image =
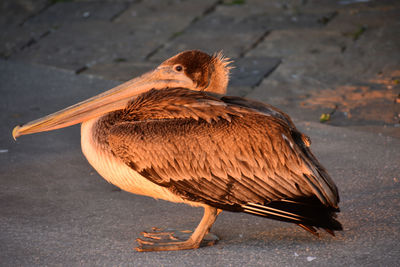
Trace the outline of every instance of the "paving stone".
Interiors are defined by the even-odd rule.
[[[300,29],[292,30],[294,29],[278,30],[272,31],[258,46],[247,53],[250,56],[269,56],[289,58],[295,56],[302,55],[306,55],[310,57],[318,57],[322,54],[340,55],[352,41],[341,33],[337,31],[318,28],[308,28],[304,29]]]
[[[41,38],[50,33],[49,28],[47,24],[37,24],[33,26],[31,25],[11,25],[4,27],[0,30],[0,57],[4,58],[8,58],[13,54],[17,53],[33,44],[38,42]]]
[[[324,1],[318,1],[290,0],[286,1],[272,0],[267,1],[263,0],[249,0],[245,1],[241,4],[232,4],[232,1],[228,0],[223,2],[224,4],[218,6],[217,8],[221,14],[229,14],[236,17],[243,17],[251,15],[261,14],[265,14],[269,16],[280,15],[292,16],[301,13],[315,14],[319,14],[328,13],[336,10],[340,5],[335,1],[326,0]]]
[[[283,61],[274,73],[262,82],[260,86],[254,89],[247,97],[263,100],[280,108],[292,115],[304,120],[318,121],[322,113],[332,113],[329,123],[333,125],[349,126],[354,125],[387,125],[380,131],[400,138],[400,131],[396,131],[392,128],[399,124],[400,105],[396,103],[396,98],[400,93],[400,86],[395,81],[400,77],[400,73],[392,73],[388,76],[382,75],[366,81],[358,81],[356,77],[352,79],[340,77],[340,73],[329,72],[330,68],[322,68],[320,75],[316,75],[319,66],[323,65],[304,64],[305,61]]]
[[[155,34],[137,31],[128,25],[113,24],[109,22],[95,21],[88,21],[84,23],[73,23],[60,27],[59,29],[40,41],[14,56],[11,58],[64,68],[74,71],[78,71],[84,67],[89,67],[99,62],[112,61],[119,58],[125,58],[134,59],[140,61],[144,59],[146,55],[156,48],[159,44],[163,37],[156,36]]]
[[[109,39],[104,42],[104,35],[106,34],[111,37],[122,39],[117,33],[127,36],[121,43],[125,41],[129,42],[129,29],[120,29],[116,30],[112,28],[110,20],[125,9],[126,4],[120,3],[82,2],[77,3],[73,2],[60,2],[51,6],[41,13],[27,21],[23,26],[25,28],[42,29],[44,24],[48,27],[45,33],[45,38],[32,38],[32,42],[21,49],[22,51],[13,56],[13,58],[47,65],[46,64],[75,71],[77,71],[83,67],[92,64],[98,60],[100,61],[109,56],[114,56],[110,53],[105,53],[109,47],[118,46],[113,44],[114,40]],[[92,43],[102,43],[104,46],[96,46],[91,49]],[[102,29],[101,31],[92,29]]]
[[[258,97],[282,108],[298,108],[316,110],[321,113],[331,112],[338,107],[337,111],[330,122],[336,125],[345,125],[365,123],[373,125],[378,124],[384,124],[395,125],[399,123],[400,106],[396,103],[396,97],[400,92],[400,86],[397,81],[400,77],[400,72],[387,67],[392,70],[372,75],[353,75],[359,71],[357,65],[353,65],[355,71],[351,72],[352,65],[344,65],[343,61],[337,60],[333,57],[328,56],[315,59],[310,59],[306,57],[293,57],[289,59],[284,59],[278,68],[253,91],[251,97]],[[319,119],[315,114],[305,111],[303,119],[310,119],[312,115],[315,121]]]
[[[220,5],[216,8],[216,12],[224,16],[231,16],[236,18],[240,20],[250,15],[262,13],[277,14],[275,13],[287,12],[287,3],[292,1],[286,1],[284,2],[276,0],[276,1],[251,0],[245,1],[239,4],[232,4],[233,1],[226,0]]]
[[[399,25],[400,21],[395,19],[393,6],[384,12],[377,12],[376,8],[365,7],[359,13],[355,13],[366,21],[370,18],[370,26],[356,38],[344,32],[345,27],[334,27],[334,25],[348,25],[357,21],[353,15],[335,17],[326,28],[303,29],[274,31],[269,35],[254,49],[247,54],[251,56],[277,56],[282,58],[282,63],[277,70],[254,91],[249,96],[264,96],[266,100],[285,109],[290,109],[294,106],[303,109],[301,115],[303,119],[318,120],[318,114],[331,112],[338,106],[337,110],[331,117],[330,123],[337,125],[358,125],[363,124],[396,126],[399,122],[400,107],[395,102],[396,97],[400,92],[397,82],[400,68],[400,50]]]
[[[120,2],[100,2],[102,1],[74,2],[69,1],[63,2],[56,2],[44,11],[28,20],[26,23],[46,23],[50,25],[59,26],[63,24],[74,22],[91,21],[99,20],[106,21],[110,21],[116,16],[124,11],[128,6],[127,4]]]
[[[182,31],[191,22],[197,17],[202,15],[205,11],[213,6],[217,2],[214,0],[198,1],[189,1],[175,0],[165,1],[147,0],[133,5],[117,18],[115,20],[116,23],[124,23],[133,24],[137,28],[150,31],[156,29],[164,31],[168,31],[172,33]]]
[[[345,60],[348,56],[344,50],[353,42],[343,36],[338,32],[319,29],[301,29],[296,30],[286,30],[274,31],[269,35],[254,49],[247,54],[254,57],[263,56],[274,56],[282,58],[283,62],[282,66],[276,71],[288,79],[293,79],[302,80],[298,85],[306,91],[309,83],[315,81],[317,86],[332,80],[332,76],[336,75],[335,78],[335,83],[346,82],[350,79],[353,79],[352,73],[345,69]],[[303,84],[306,86],[301,86],[301,82],[305,82],[309,80],[308,84]],[[311,42],[304,40],[314,40]]]
[[[299,72],[300,71],[316,78],[325,73],[334,73],[339,81],[360,80],[370,79],[380,73],[386,68],[397,69],[399,65],[400,56],[395,52],[400,50],[400,39],[396,33],[400,33],[398,25],[394,24],[378,31],[371,29],[363,34],[359,40],[355,41],[339,32],[335,31],[319,29],[314,29],[275,31],[266,37],[256,48],[249,52],[249,55],[256,56],[276,56],[284,58],[285,61],[300,61],[306,67],[302,69],[299,65]],[[310,43],[303,40],[314,40]]]
[[[48,0],[2,0],[0,3],[0,26],[2,27],[12,25],[20,25],[24,23],[27,19],[40,11],[45,8],[48,4]]]
[[[309,66],[304,66],[303,62],[291,61],[286,61],[284,58],[281,63],[269,77],[263,80],[261,84],[252,91],[246,97],[266,102],[278,107],[287,112],[292,116],[297,117],[300,119],[315,121],[319,119],[318,114],[315,114],[315,111],[311,112],[306,111],[299,114],[299,102],[303,100],[310,91],[317,90],[327,89],[328,86],[317,80],[315,78],[304,75],[304,70]]]
[[[260,84],[266,76],[272,72],[280,63],[280,59],[276,58],[266,57],[245,57],[234,60],[234,64],[232,64],[236,67],[231,70],[231,78],[229,84],[230,86],[243,87],[247,87],[252,88]]]
[[[206,16],[202,19],[198,20],[190,26],[188,30],[192,33],[211,32],[217,32],[221,34],[228,32],[233,34],[236,32],[242,32],[256,33],[263,32],[268,29],[266,25],[255,23],[254,24],[251,20],[247,20],[247,16],[243,18],[220,14],[218,13],[219,9],[211,14]]]
[[[16,1],[12,4],[6,5],[6,9],[15,12],[2,12],[5,13],[0,24],[3,29],[0,34],[0,40],[2,40],[0,47],[0,52],[3,57],[8,57],[12,54],[24,49],[35,43],[39,42],[41,38],[55,31],[63,25],[73,22],[79,22],[103,20],[108,21],[123,11],[127,7],[126,3],[81,2],[59,2],[49,6],[48,1],[39,1],[35,2],[24,0],[26,1]]]
[[[386,69],[396,70],[400,69],[400,56],[398,52],[400,49],[400,20],[397,18],[400,11],[400,4],[399,1],[397,5],[390,8],[375,8],[357,12],[353,14],[349,13],[343,16],[339,16],[327,26],[329,28],[334,27],[346,37],[353,41],[347,46],[344,54],[343,61],[345,66],[351,66],[347,69],[354,76],[364,79],[374,78],[378,74],[385,72]]]
[[[0,57],[5,58],[9,57],[13,53],[31,42],[34,42],[47,32],[47,25],[39,25],[36,27],[24,27],[24,22],[45,8],[48,4],[48,0],[40,0],[36,1],[28,0],[2,0],[0,3]]]
[[[60,26],[56,28],[39,43],[33,45],[12,58],[27,61],[64,68],[79,72],[96,64],[109,64],[118,59],[123,58],[132,61],[142,61],[175,32],[181,30],[189,21],[181,21],[177,13],[180,7],[188,8],[186,2],[175,1],[173,5],[169,3],[156,7],[158,2],[147,1],[142,3],[135,3],[119,17],[115,18],[114,22],[109,21],[126,6],[122,4],[107,4],[103,6],[101,3],[59,3],[64,5],[56,5],[46,13],[32,21],[31,25],[43,21],[52,21],[51,18],[55,18],[58,13],[62,13],[63,7],[67,10],[60,19]],[[197,9],[189,10],[186,17],[192,20],[194,16],[202,13],[204,8],[214,2],[205,1],[196,5]],[[85,11],[94,14],[86,19],[82,17]],[[133,17],[132,13],[137,9],[142,10]],[[67,24],[62,21],[72,21]],[[157,11],[152,8],[157,7]]]
[[[332,5],[333,1],[327,1],[331,4],[326,3],[322,5],[320,4],[317,9],[312,8],[315,4],[308,3],[310,1],[247,1],[241,5],[221,5],[217,7],[217,12],[221,15],[229,15],[239,19],[242,19],[245,24],[248,21],[259,21],[258,25],[274,29],[278,29],[306,27],[310,26],[315,27],[326,24],[334,15],[338,4]]]
[[[214,5],[216,1],[198,1],[194,2],[182,1],[176,1],[166,1],[162,2],[156,1],[146,1],[134,4],[128,9],[114,20],[115,25],[128,25],[132,26],[132,31],[151,37],[153,34],[153,41],[158,43],[152,46],[139,44],[141,46],[149,48],[146,53],[140,52],[140,57],[135,56],[137,51],[129,52],[124,55],[93,64],[85,73],[96,74],[106,77],[113,77],[119,80],[127,80],[135,76],[140,74],[144,71],[152,68],[173,54],[149,62],[146,57],[162,45],[163,41],[181,33],[183,29],[189,25],[197,16],[201,16],[203,12]],[[133,47],[125,50],[129,51],[136,49]]]
[[[143,74],[148,71],[152,70],[162,62],[157,63],[148,61],[134,62],[129,62],[122,58],[116,58],[112,63],[105,62],[96,64],[83,72],[85,74],[91,74],[103,77],[102,78],[119,81],[126,81]]]
[[[267,14],[258,14],[250,16],[246,19],[253,23],[265,25],[272,29],[280,30],[281,29],[287,29],[308,28],[321,27],[325,25],[322,21],[324,18],[332,16],[331,11],[326,13],[322,13],[317,14],[309,13],[297,13],[290,15],[282,14],[271,16]]]
[[[258,40],[264,36],[267,30],[264,26],[255,23],[238,20],[232,16],[220,16],[218,13],[214,12],[213,13],[205,16],[193,23],[181,34],[174,36],[174,39],[164,44],[165,45],[150,58],[153,60],[160,59],[177,53],[183,50],[192,49],[199,49],[207,52],[211,54],[222,50],[227,57],[239,57],[254,45]]]
[[[186,31],[186,33],[177,37],[172,41],[165,44],[163,48],[158,51],[155,55],[150,58],[154,61],[164,59],[176,54],[182,51],[196,49],[204,51],[210,54],[213,54],[217,52],[222,51],[225,56],[230,57],[238,57],[254,43],[257,42],[258,36],[254,36],[253,34],[243,33],[227,33],[221,34],[216,32],[212,33],[192,34]]]
[[[344,34],[350,37],[354,37],[361,26],[365,26],[371,28],[379,28],[385,25],[388,25],[389,21],[390,21],[396,24],[399,21],[398,16],[400,10],[400,6],[399,2],[391,1],[394,3],[386,4],[383,2],[376,7],[372,1],[370,4],[366,3],[363,5],[350,5],[343,9],[339,10],[338,14],[331,22],[327,24],[327,29],[330,29],[342,32]]]
[[[167,55],[175,54],[183,49],[189,49],[194,48],[212,52],[222,48],[229,57],[238,57],[243,55],[255,45],[270,30],[274,29],[300,27],[321,27],[322,23],[317,20],[324,15],[306,14],[299,14],[289,15],[276,12],[281,8],[278,4],[274,3],[269,5],[275,7],[273,16],[267,12],[271,11],[266,7],[257,9],[250,8],[251,4],[243,5],[219,5],[214,12],[198,20],[187,28],[183,33],[164,45],[151,59],[163,58]],[[250,14],[242,11],[243,6],[246,10],[251,9]]]

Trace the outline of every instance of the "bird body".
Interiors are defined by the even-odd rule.
[[[229,62],[220,55],[211,56],[199,51],[186,51],[164,62],[155,70],[104,93],[43,118],[15,128],[13,132],[14,137],[35,132],[57,129],[82,122],[81,135],[82,150],[89,162],[107,181],[128,192],[164,200],[203,207],[205,211],[203,218],[196,230],[183,241],[176,237],[165,240],[166,234],[157,232],[143,234],[148,239],[138,239],[140,251],[189,249],[214,244],[217,238],[207,238],[208,233],[218,214],[223,210],[239,212],[295,223],[314,234],[318,233],[315,227],[324,229],[333,234],[333,230],[341,230],[341,225],[335,218],[338,211],[339,194],[335,184],[326,171],[311,152],[309,138],[297,130],[288,115],[269,105],[243,98],[223,96],[228,82]]]

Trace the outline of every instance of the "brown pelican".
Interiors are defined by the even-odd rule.
[[[242,212],[297,224],[317,236],[317,228],[321,228],[333,235],[333,231],[342,229],[341,224],[335,219],[339,201],[338,190],[331,178],[309,149],[310,139],[298,131],[288,115],[269,105],[238,97],[221,96],[226,92],[229,76],[229,61],[220,54],[211,56],[199,51],[185,51],[167,60],[154,70],[103,93],[50,115],[14,128],[13,137],[61,128],[82,122],[81,139],[82,151],[91,165],[109,182],[128,192],[204,208],[204,216],[195,231],[170,231],[164,232],[157,230],[141,234],[145,237],[137,240],[139,244],[138,251],[153,251],[191,249],[213,244],[219,239],[208,232],[222,210]]]

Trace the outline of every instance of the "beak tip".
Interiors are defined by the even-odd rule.
[[[19,125],[15,127],[14,128],[12,132],[13,139],[16,141],[16,139],[20,136],[22,135],[19,133],[19,129],[22,127]]]

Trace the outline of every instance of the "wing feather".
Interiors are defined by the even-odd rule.
[[[308,148],[310,140],[298,131],[288,116],[272,106],[236,97],[224,97],[220,98],[180,88],[171,88],[162,90],[151,90],[145,95],[139,97],[132,102],[126,110],[121,111],[122,116],[119,121],[110,126],[107,140],[113,154],[150,181],[165,187],[189,200],[228,207],[241,205],[245,203],[263,204],[284,199],[295,199],[307,197],[317,197],[323,205],[336,208],[339,200],[336,186]]]
[[[280,132],[285,130],[271,124],[270,120],[266,121],[262,115],[255,115],[250,118],[246,116],[231,118],[231,122],[223,119],[209,122],[203,120],[187,119],[173,119],[156,121],[134,122],[123,122],[112,127],[108,140],[114,154],[145,177],[158,184],[166,187],[186,198],[224,205],[238,205],[249,202],[262,204],[269,201],[287,198],[310,196],[321,187],[317,181],[311,181],[312,172],[289,145],[285,142]],[[302,186],[300,191],[298,185]]]

